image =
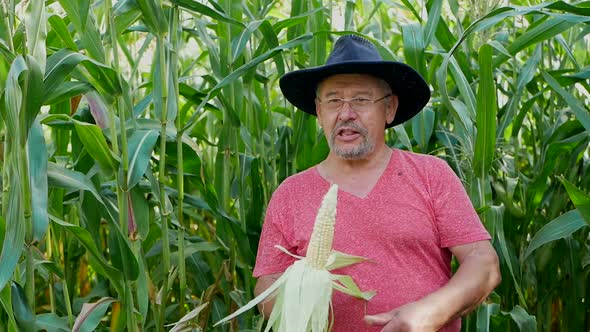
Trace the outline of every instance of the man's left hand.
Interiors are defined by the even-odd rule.
[[[389,312],[373,315],[368,315],[364,318],[366,323],[370,325],[383,326],[382,332],[436,332],[440,327],[435,324],[431,318],[432,313],[424,305],[419,302],[411,302],[397,308]]]

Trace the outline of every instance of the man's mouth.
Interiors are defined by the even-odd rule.
[[[362,135],[356,130],[352,128],[346,127],[342,127],[344,128],[339,128],[336,132],[336,136],[337,136],[339,140],[347,141],[351,141],[356,139]]]

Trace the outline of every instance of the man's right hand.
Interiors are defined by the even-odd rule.
[[[276,273],[278,274],[265,275],[258,278],[254,291],[254,295],[257,296],[263,292],[268,288],[278,279],[279,279],[282,273]],[[258,304],[258,309],[263,315],[265,319],[269,319],[274,303],[274,296],[272,296]]]

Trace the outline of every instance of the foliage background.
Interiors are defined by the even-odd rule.
[[[251,299],[255,281],[251,276],[265,205],[274,189],[285,177],[316,164],[327,154],[327,145],[314,119],[294,110],[280,95],[277,80],[284,72],[323,64],[335,39],[344,33],[357,33],[375,42],[385,59],[408,62],[429,81],[434,95],[420,116],[388,132],[388,145],[444,157],[462,179],[500,255],[503,281],[485,304],[464,320],[464,331],[590,331],[590,238],[590,146],[590,51],[590,1],[571,2],[431,0],[378,1],[374,0],[323,1],[221,0],[216,1],[174,0],[57,0],[36,1],[2,0],[0,8],[0,110],[2,189],[0,228],[0,331],[204,330],[256,330],[263,323],[255,311],[217,329],[212,324]]]

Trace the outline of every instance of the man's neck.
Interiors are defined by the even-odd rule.
[[[366,197],[372,190],[388,165],[392,152],[384,143],[380,149],[373,151],[373,154],[362,160],[345,160],[331,153],[317,168],[320,175],[329,182],[338,184],[342,190],[361,198]]]
[[[356,173],[374,170],[375,169],[382,169],[384,165],[386,165],[390,158],[392,151],[387,145],[383,144],[380,146],[375,148],[366,158],[353,160],[347,160],[340,157],[331,151],[327,158],[320,164],[320,168],[328,173],[332,173],[336,171],[340,174],[345,175],[352,173]]]

